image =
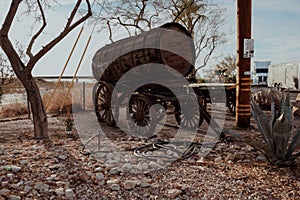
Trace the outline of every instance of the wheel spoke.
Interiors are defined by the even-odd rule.
[[[99,96],[98,99],[99,104],[105,103],[105,98],[102,97],[104,96]]]
[[[134,102],[136,107],[136,110],[139,111],[141,109],[140,102],[137,98]]]
[[[145,113],[148,113],[149,111],[148,105],[144,102],[142,104],[142,111],[143,109]]]
[[[196,120],[193,116],[189,121],[190,121],[191,127],[194,127],[195,123],[196,125]]]
[[[143,120],[141,125],[144,127],[146,127],[148,124],[146,120]]]

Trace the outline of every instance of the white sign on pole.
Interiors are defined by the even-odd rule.
[[[244,46],[243,57],[246,58],[253,58],[254,54],[254,39],[244,39]]]

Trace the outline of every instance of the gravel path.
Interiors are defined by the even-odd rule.
[[[76,130],[73,137],[68,137],[65,130],[63,117],[56,118],[52,117],[49,122],[51,141],[47,143],[34,140],[32,124],[30,120],[9,121],[0,123],[0,200],[5,199],[108,199],[300,199],[300,188],[299,159],[296,167],[290,168],[279,168],[268,165],[264,158],[247,145],[235,142],[224,143],[219,141],[210,153],[203,158],[200,153],[183,160],[178,160],[161,168],[154,169],[155,162],[149,162],[139,163],[138,159],[131,163],[130,158],[135,158],[131,150],[128,163],[119,164],[125,157],[107,151],[102,157],[115,162],[108,163],[94,155],[81,152],[83,146],[81,140],[76,137]],[[126,136],[116,128],[108,129],[111,134],[118,137],[112,137],[113,143],[122,148],[129,148],[152,142],[158,139],[164,139],[177,130],[171,126],[164,129],[157,138],[147,139],[135,139]],[[245,134],[257,134],[254,127],[246,130],[236,129],[235,131]],[[228,116],[225,125],[226,129],[232,127],[234,120],[234,116]],[[199,131],[196,141],[200,142],[203,138],[202,133],[208,126],[204,125]],[[142,169],[143,173],[135,173],[132,169]]]

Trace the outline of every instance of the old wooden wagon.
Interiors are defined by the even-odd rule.
[[[178,124],[187,128],[201,125],[204,119],[209,120],[209,115],[206,111],[206,104],[210,102],[210,98],[208,94],[208,90],[199,85],[195,85],[195,68],[194,64],[195,60],[195,49],[193,41],[190,34],[184,27],[177,23],[168,23],[160,27],[140,34],[132,37],[126,38],[105,46],[97,51],[93,57],[92,66],[93,75],[97,81],[93,93],[95,112],[99,122],[104,123],[109,126],[114,126],[118,120],[123,120],[128,121],[129,127],[140,135],[148,136],[152,134],[158,122],[163,119],[166,110],[168,114],[174,114]],[[120,119],[120,106],[125,101],[126,110],[126,118]],[[195,98],[191,97],[187,93],[186,87],[194,88],[196,93]],[[182,106],[187,106],[190,111],[186,114],[182,112]],[[178,81],[178,73],[184,78],[186,82]],[[197,106],[197,110],[193,109],[193,99],[196,99]],[[235,102],[235,98],[230,91],[230,97],[234,98],[228,102]],[[147,66],[140,70],[138,66]],[[159,83],[152,83],[153,78]],[[135,88],[137,82],[142,84]],[[124,78],[129,73],[129,78]]]

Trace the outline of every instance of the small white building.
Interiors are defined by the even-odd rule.
[[[254,61],[252,77],[254,86],[255,85],[267,85],[268,81],[268,70],[271,63],[271,61]]]
[[[300,61],[295,61],[297,62],[290,62],[274,64],[270,65],[268,74],[269,74],[268,82],[268,86],[271,87],[277,86],[278,87],[289,89],[299,89],[300,81]]]

